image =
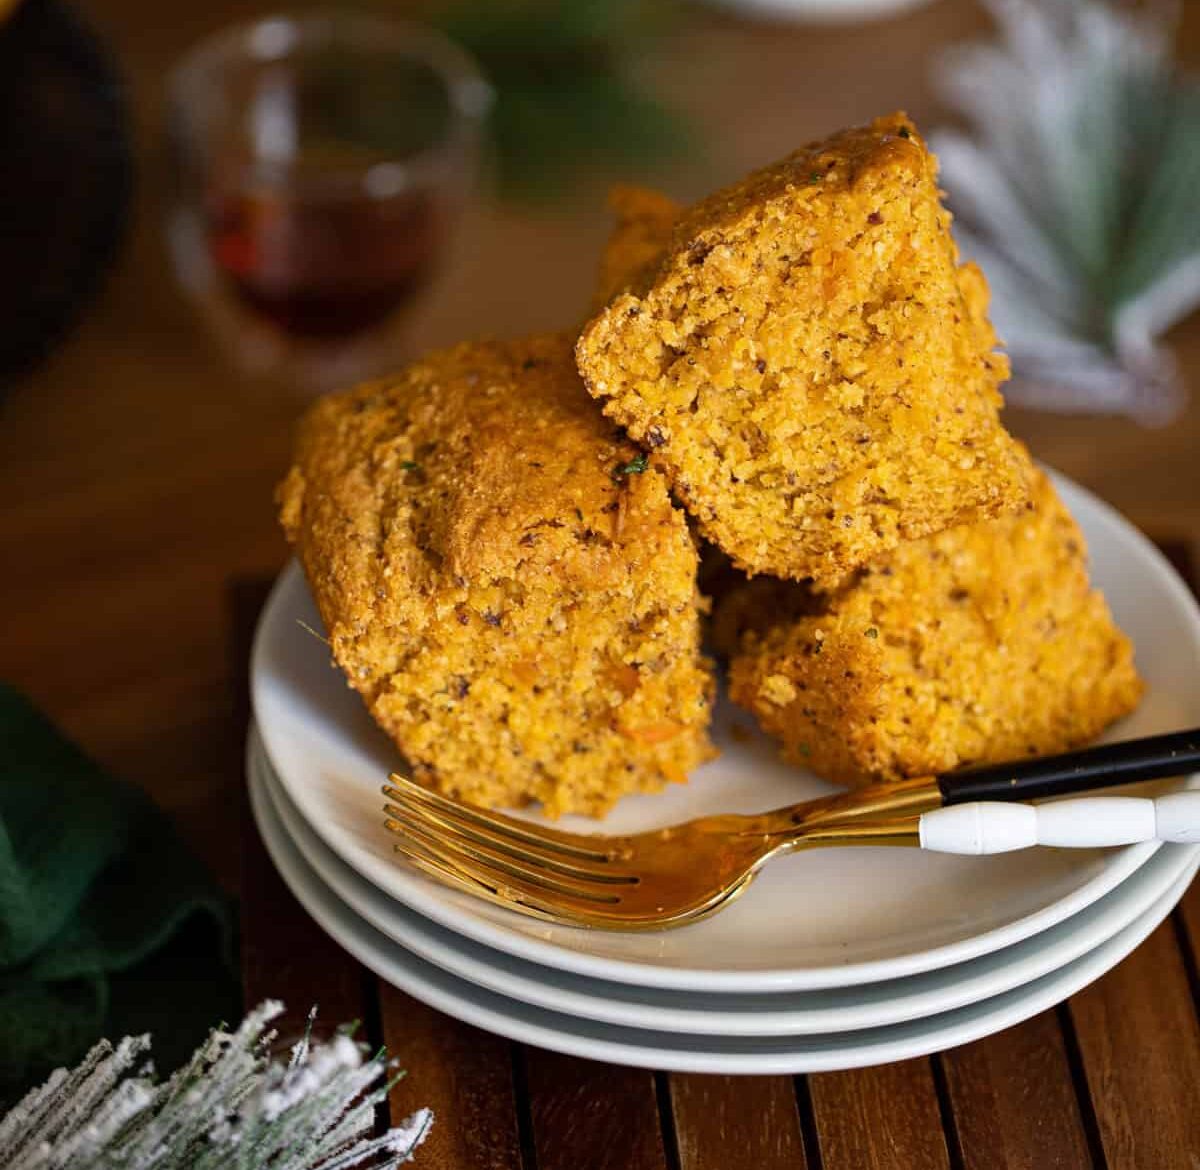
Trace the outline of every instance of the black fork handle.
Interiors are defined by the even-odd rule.
[[[1200,769],[1200,727],[1188,730],[1102,745],[1063,754],[945,774],[936,779],[945,805],[979,801],[1029,800],[1076,793],[1129,783],[1182,775]]]

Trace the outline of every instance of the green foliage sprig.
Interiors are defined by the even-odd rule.
[[[504,189],[508,194],[542,196],[557,193],[574,174],[599,162],[617,161],[630,167],[675,157],[690,144],[685,120],[636,83],[627,64],[633,50],[667,26],[674,6],[645,0],[461,0],[436,20],[440,27],[474,54],[497,92],[490,123]]]

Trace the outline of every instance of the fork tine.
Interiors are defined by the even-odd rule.
[[[448,862],[441,861],[427,851],[419,844],[405,834],[403,824],[390,819],[385,822],[385,827],[402,839],[394,843],[395,850],[404,854],[406,858],[419,868],[434,876],[464,887],[473,887],[476,883],[465,872],[451,867]]]
[[[522,900],[517,901],[499,894],[493,889],[460,871],[448,868],[442,864],[431,859],[419,846],[407,839],[402,838],[393,844],[395,852],[424,874],[439,883],[461,891],[473,897],[478,897],[505,908],[518,911],[547,922],[562,922],[564,917]],[[389,829],[398,835],[403,833],[397,822],[384,822]]]
[[[533,916],[574,925],[590,925],[594,923],[596,909],[609,903],[581,900],[532,885],[518,879],[511,879],[485,865],[454,853],[452,849],[444,852],[415,838],[404,824],[389,818],[384,826],[400,839],[395,846],[397,852],[429,876],[470,894],[480,896],[502,907],[523,912],[536,911]]]
[[[431,805],[443,812],[453,814],[482,828],[505,834],[525,843],[564,853],[583,860],[608,861],[614,856],[613,850],[603,844],[603,838],[572,834],[534,826],[504,814],[482,809],[451,798],[397,774],[391,774],[392,785],[384,786],[384,794],[395,799],[407,796],[426,805]],[[595,841],[596,845],[587,845],[587,841]]]
[[[442,831],[461,835],[508,857],[515,861],[534,865],[564,876],[610,884],[636,884],[638,878],[634,875],[561,859],[565,855],[550,853],[538,847],[518,842],[515,838],[479,828],[476,819],[461,819],[453,814],[443,814],[423,802],[409,800],[402,794],[399,804],[386,804],[383,811],[399,819],[409,818],[419,823],[433,824]]]
[[[543,921],[578,927],[595,927],[600,924],[615,925],[634,931],[682,926],[708,917],[737,899],[751,883],[753,875],[749,875],[709,902],[670,917],[644,918],[622,922],[619,914],[604,913],[607,904],[591,902],[578,903],[559,894],[551,894],[526,887],[523,882],[505,881],[485,866],[477,866],[468,859],[455,859],[450,853],[443,856],[430,851],[410,835],[403,823],[390,818],[385,821],[385,827],[399,838],[395,845],[396,852],[429,877],[453,888],[501,907]]]
[[[567,897],[597,904],[616,904],[621,900],[610,886],[547,872],[536,865],[522,865],[488,848],[458,837],[451,833],[439,832],[429,825],[408,821],[403,823],[407,834],[413,837],[429,851],[446,857],[452,862],[457,859],[460,866],[469,864],[474,872],[485,871],[505,884],[521,883],[533,890],[541,890],[555,897]]]
[[[507,859],[471,842],[438,835],[427,826],[397,818],[404,835],[414,840],[433,856],[467,872],[478,879],[481,872],[491,879],[490,884],[524,889],[538,897],[569,898],[592,904],[616,904],[621,900],[606,887],[539,872],[535,869],[522,868]]]

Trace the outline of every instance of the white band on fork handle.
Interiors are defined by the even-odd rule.
[[[976,802],[939,809],[923,814],[919,821],[921,847],[932,851],[973,855],[1003,853],[1039,845],[1082,848],[1123,845],[1146,841],[1200,842],[1200,791],[1176,793],[1154,799],[1112,796],[1083,797],[1035,805],[999,802]]]

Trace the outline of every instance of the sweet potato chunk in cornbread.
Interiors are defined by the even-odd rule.
[[[641,270],[586,327],[577,346],[577,360],[589,390],[636,441],[652,451],[705,535],[748,571],[830,584],[900,542],[1021,507],[1028,498],[1022,463],[997,417],[1007,365],[985,316],[986,287],[977,268],[960,268],[936,185],[936,162],[906,117],[898,114],[810,145],[680,214],[660,263]],[[620,290],[623,279],[611,268],[622,252],[610,248],[601,285]],[[663,208],[641,221],[643,242],[662,229]]]
[[[300,558],[324,620],[335,660],[424,783],[475,803],[506,806],[539,799],[552,817],[566,811],[601,814],[624,792],[658,790],[707,758],[712,676],[699,651],[697,555],[683,512],[672,506],[665,477],[596,410],[579,381],[567,337],[547,336],[512,342],[482,342],[431,354],[393,378],[325,399],[314,406],[301,425],[293,467],[280,490],[282,523]]]
[[[823,776],[848,783],[913,776],[1069,749],[1086,742],[1137,705],[1142,691],[1129,640],[1116,628],[1103,597],[1089,586],[1083,537],[1044,474],[1035,473],[1032,508],[1015,515],[947,531],[899,548],[843,587],[825,596],[795,585],[790,603],[775,597],[775,607],[727,601],[733,609],[722,630],[726,644],[739,624],[741,645],[732,658],[730,688],[734,701],[754,712],[764,729],[781,739],[785,756]],[[788,617],[771,621],[781,604],[791,606]],[[769,583],[755,579],[745,587],[759,593]]]

